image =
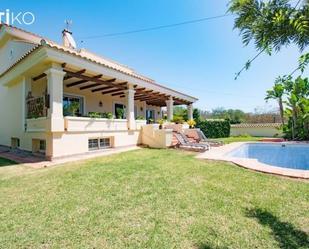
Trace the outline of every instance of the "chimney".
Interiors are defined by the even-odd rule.
[[[68,29],[65,29],[62,31],[63,45],[64,46],[68,48],[75,49],[77,48],[76,43],[72,35],[72,31],[71,33]]]

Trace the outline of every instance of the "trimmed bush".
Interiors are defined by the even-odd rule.
[[[199,121],[196,126],[198,128],[200,128],[207,138],[218,138],[229,137],[230,135],[230,122],[226,120],[206,120],[204,121]]]

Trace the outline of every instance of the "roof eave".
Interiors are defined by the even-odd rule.
[[[156,83],[149,82],[137,77],[125,73],[98,63],[94,61],[88,59],[72,53],[67,52],[49,45],[45,43],[44,47],[48,48],[47,49],[48,58],[58,63],[66,63],[75,67],[81,67],[81,59],[84,64],[82,67],[95,74],[103,74],[117,78],[124,81],[131,82],[131,83],[157,91],[164,91],[175,97],[178,97],[192,103],[196,102],[199,99],[182,93],[166,87]]]

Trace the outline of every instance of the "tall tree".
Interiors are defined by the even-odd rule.
[[[285,133],[286,137],[290,139],[305,140],[309,139],[309,82],[308,78],[297,77],[294,81],[291,76],[286,77],[282,77],[277,79],[275,84],[273,88],[267,92],[266,100],[271,99],[276,99],[281,107],[284,101],[286,108],[282,110],[280,107],[280,112],[284,111],[286,117],[288,121],[286,125],[283,125],[283,129]],[[285,101],[282,100],[284,97]]]
[[[234,26],[240,30],[244,44],[247,45],[253,40],[257,49],[262,50],[272,51],[272,49],[279,51],[281,47],[294,43],[302,50],[309,44],[309,0],[302,1],[300,0],[293,6],[292,1],[284,0],[270,0],[266,1],[258,0],[232,0],[229,7],[229,11],[236,15],[235,24]]]
[[[193,111],[193,118],[196,123],[198,123],[200,120],[200,110],[196,108],[194,108]]]
[[[278,79],[277,77],[275,84],[272,89],[268,90],[265,99],[267,101],[271,99],[273,99],[277,101],[279,106],[280,116],[282,121],[282,125],[284,125],[285,124],[284,119],[284,113],[283,98],[285,89],[283,84],[282,82],[287,79],[279,77]]]
[[[274,51],[278,52],[283,47],[294,43],[302,52],[309,44],[309,0],[298,0],[295,4],[295,1],[283,0],[231,0],[229,4],[229,12],[230,12],[236,15],[234,27],[240,30],[243,42],[246,46],[252,41],[259,52],[254,58],[248,61],[240,72],[236,75],[236,79],[242,71],[249,68],[252,61],[256,59],[262,52],[266,52],[270,54]],[[309,58],[308,52],[303,58],[305,64],[308,63]]]

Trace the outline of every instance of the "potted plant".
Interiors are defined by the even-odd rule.
[[[123,119],[124,114],[124,110],[119,108],[117,109],[116,110],[116,118],[119,119]]]
[[[192,120],[188,120],[187,123],[188,124],[190,129],[193,129],[194,128],[196,124],[195,120],[191,119]]]
[[[163,119],[159,119],[158,121],[159,125],[159,129],[162,129],[163,128],[164,120]]]

